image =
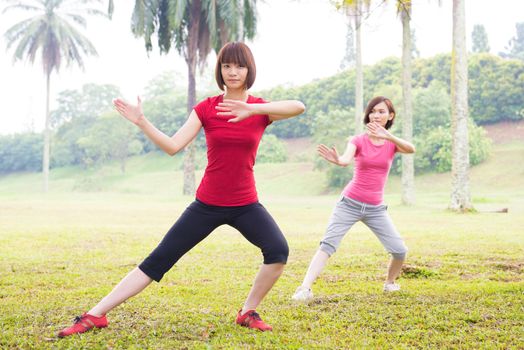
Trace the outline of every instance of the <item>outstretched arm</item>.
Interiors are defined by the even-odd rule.
[[[334,146],[330,148],[323,144],[318,145],[317,150],[320,156],[332,163],[340,166],[345,167],[351,163],[354,158],[356,147],[352,142],[348,142],[346,149],[343,155],[339,156],[337,151]]]
[[[368,134],[375,137],[388,140],[394,143],[397,147],[398,152],[407,154],[415,152],[415,146],[411,143],[401,138],[395,136],[386,129],[380,125],[376,123],[368,123],[366,126]]]
[[[194,110],[190,114],[188,119],[178,131],[171,137],[168,136],[154,126],[144,115],[142,111],[141,100],[137,97],[137,105],[132,105],[121,99],[117,99],[113,100],[114,105],[118,112],[125,118],[139,127],[150,140],[156,145],[170,155],[174,155],[182,149],[196,137],[202,125]]]
[[[225,116],[234,116],[236,117],[227,121],[230,122],[238,122],[251,116],[252,115],[268,115],[270,120],[273,121],[285,119],[297,116],[305,111],[305,107],[302,102],[295,100],[278,101],[266,103],[251,104],[241,101],[227,99],[217,105],[218,115]]]

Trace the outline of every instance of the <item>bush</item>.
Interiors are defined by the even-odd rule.
[[[313,123],[313,139],[318,144],[324,144],[330,147],[335,146],[340,155],[343,153],[349,139],[354,134],[354,113],[352,109],[347,110],[334,110],[327,113],[320,113]],[[339,188],[345,185],[352,177],[352,167],[342,167],[329,163],[320,157],[317,157],[315,161],[315,169],[327,169],[327,185],[331,188]]]
[[[451,170],[452,160],[452,134],[449,126],[445,127],[439,126],[421,137],[416,137],[417,152],[415,155],[415,167],[417,171],[422,172],[432,171],[441,172],[446,172]],[[480,163],[488,158],[491,150],[491,141],[486,135],[485,129],[476,125],[470,119],[469,126],[469,142],[470,164],[475,165]]]
[[[281,163],[286,161],[288,157],[287,153],[287,149],[285,143],[280,140],[274,135],[266,134],[261,140],[257,154],[257,162],[262,163]]]
[[[42,167],[43,141],[43,135],[34,133],[23,133],[25,134],[20,134],[5,136],[0,136],[0,173],[6,173],[20,171],[41,171]]]

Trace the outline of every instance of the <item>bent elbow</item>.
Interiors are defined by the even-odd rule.
[[[177,154],[180,150],[180,149],[176,147],[172,147],[174,148],[171,148],[167,150],[166,151],[167,154],[171,156],[173,156]]]
[[[305,106],[302,102],[298,101],[297,106],[298,113],[296,114],[302,114],[306,111],[306,107]]]

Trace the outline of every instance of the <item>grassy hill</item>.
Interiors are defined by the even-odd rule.
[[[108,164],[98,169],[84,169],[75,167],[52,169],[50,181],[50,196],[56,195],[96,193],[164,196],[168,197],[180,196],[182,185],[182,155],[171,157],[158,153],[152,153],[132,158],[128,161],[126,173],[121,172],[118,164]],[[471,169],[471,191],[475,202],[482,204],[491,201],[494,197],[504,200],[511,196],[524,194],[524,122],[518,123],[504,123],[488,126],[488,132],[494,143],[492,155],[487,161]],[[307,139],[296,139],[288,142],[290,162],[277,164],[257,164],[255,173],[260,194],[267,197],[290,196],[314,196],[339,192],[326,189],[325,174],[314,169],[311,161],[315,156],[315,146]],[[0,177],[0,196],[6,197],[40,195],[41,175],[36,173],[19,173]],[[416,180],[417,195],[422,200],[427,197],[439,196],[444,197],[449,195],[451,183],[450,173],[417,175]],[[397,202],[401,191],[400,177],[391,175],[386,188],[387,196]],[[202,169],[196,173],[198,183],[202,173]],[[205,154],[200,154],[201,161],[205,163]]]

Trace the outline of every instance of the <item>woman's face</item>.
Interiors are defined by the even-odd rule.
[[[383,127],[385,127],[385,126],[389,120],[393,119],[394,116],[393,113],[390,113],[387,106],[385,102],[381,102],[374,106],[369,115],[369,118],[370,122],[374,122],[377,123]]]
[[[248,68],[235,63],[221,63],[221,73],[225,84],[228,89],[240,89],[245,88],[247,75],[248,73]]]

